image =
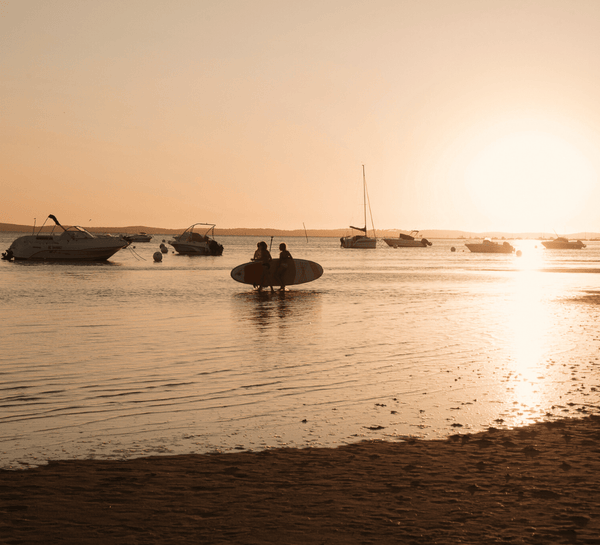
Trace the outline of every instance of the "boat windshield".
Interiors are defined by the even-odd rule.
[[[73,238],[95,238],[95,236],[83,228],[79,226],[71,226],[66,229],[60,236],[65,236]]]
[[[214,232],[215,224],[201,223],[196,223],[186,229],[180,236],[183,237],[186,235],[192,235],[193,239],[198,241],[197,236],[204,237],[204,240],[207,240],[209,236],[214,237]],[[198,231],[203,232],[199,235]],[[196,231],[193,230],[196,229]]]

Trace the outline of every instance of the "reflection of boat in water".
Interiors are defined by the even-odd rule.
[[[566,238],[562,237],[558,237],[551,241],[542,241],[542,245],[547,249],[581,249],[587,246],[580,240],[574,241],[570,241]]]
[[[487,238],[481,243],[469,243],[465,244],[470,251],[476,253],[513,253],[515,249],[511,244],[506,241],[505,240],[502,244],[494,242]]]
[[[214,239],[214,224],[200,223],[196,223],[189,227],[180,235],[174,237],[169,243],[179,254],[188,255],[205,255],[220,256],[223,252],[223,246]],[[203,229],[199,226],[208,227],[203,234],[194,231],[194,229]]]
[[[384,238],[383,240],[390,246],[394,248],[403,247],[425,247],[432,246],[431,242],[424,238],[417,240],[418,230],[413,230],[409,235],[402,233],[399,234],[398,238]]]
[[[358,235],[343,237],[340,240],[342,248],[369,249],[376,249],[376,238],[368,237],[367,222],[367,206],[368,198],[366,186],[365,170],[363,164],[363,196],[364,218],[365,228],[350,226],[350,228],[365,234],[363,235]],[[371,218],[371,223],[373,223],[371,211],[369,205],[369,214]]]
[[[152,239],[152,235],[142,232],[141,232],[137,234],[127,235],[123,235],[123,238],[129,242],[133,243],[134,242],[150,242]]]
[[[63,229],[63,233],[42,233],[43,224],[37,233],[20,237],[16,239],[2,256],[5,260],[38,260],[55,261],[66,260],[99,261],[107,260],[119,250],[130,245],[122,236],[104,235],[93,234],[79,226],[63,227],[58,221],[54,215],[48,215],[49,219],[53,220],[55,224]]]

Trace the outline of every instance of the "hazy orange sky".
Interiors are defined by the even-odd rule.
[[[185,227],[196,222],[215,222],[218,227],[341,228],[362,222],[362,167],[364,163],[375,228],[488,230],[548,232],[600,231],[600,2],[596,0],[351,0],[287,1],[169,0],[0,0],[0,106],[1,222],[30,224],[54,213],[64,225]]]

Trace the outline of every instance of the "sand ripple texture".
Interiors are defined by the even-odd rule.
[[[597,491],[600,485],[600,417],[594,416],[531,425],[514,430],[489,429],[477,434],[452,435],[446,440],[369,441],[333,448],[285,448],[252,452],[151,457],[126,460],[62,460],[26,471],[0,471],[0,533],[7,543],[60,543],[81,545],[224,543],[249,544],[374,544],[439,545],[504,543],[521,544],[600,544],[600,512]]]
[[[432,248],[355,250],[340,249],[338,239],[274,239],[273,248],[284,240],[294,256],[319,262],[326,272],[317,282],[289,288],[284,294],[257,293],[229,278],[231,268],[250,259],[258,239],[247,237],[220,237],[226,249],[222,257],[184,257],[169,252],[159,264],[151,260],[163,236],[120,252],[105,264],[54,264],[0,263],[0,306],[3,318],[0,359],[0,467],[19,468],[67,458],[125,459],[156,454],[178,454],[241,450],[262,450],[274,447],[336,446],[368,439],[444,438],[451,434],[477,432],[491,425],[502,428],[599,412],[599,359],[600,243],[590,242],[585,250],[549,252],[534,242],[521,241],[523,256],[470,254],[461,241],[434,241]],[[1,233],[2,250],[8,247],[14,235]]]

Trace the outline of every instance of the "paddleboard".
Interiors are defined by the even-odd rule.
[[[299,259],[293,259],[283,275],[283,281],[286,286],[296,285],[314,281],[323,275],[323,269],[318,263],[307,260]],[[231,277],[236,281],[244,284],[259,285],[263,272],[263,266],[261,262],[249,262],[235,267],[231,272]],[[263,286],[268,288],[270,284],[268,280],[270,279],[273,286],[281,286],[281,279],[276,277],[276,273],[279,263],[279,259],[274,259],[270,262],[269,275],[263,282]]]

